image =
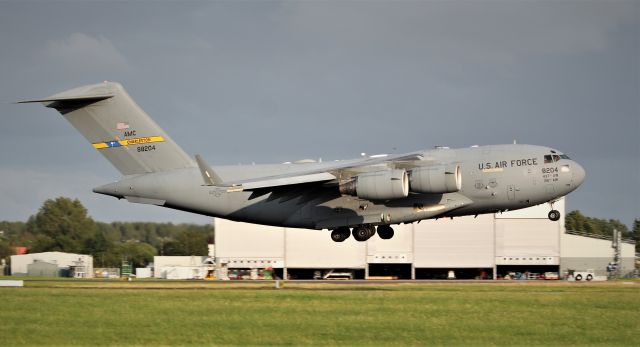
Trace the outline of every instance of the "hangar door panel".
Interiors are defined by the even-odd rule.
[[[289,268],[364,268],[366,256],[365,251],[365,243],[355,241],[352,236],[343,242],[338,243],[331,240],[329,231],[323,230],[315,230],[286,228],[286,252],[285,265]]]
[[[493,215],[482,215],[477,218],[469,217],[462,217],[452,220],[448,219],[424,221],[418,224],[414,224],[415,244],[414,265],[418,268],[469,268],[492,267],[494,258],[493,239]]]
[[[496,220],[496,257],[551,256],[559,256],[559,227],[558,222],[552,222],[547,219],[531,219],[527,220],[513,219]]]
[[[413,259],[412,255],[413,227],[410,223],[403,225],[393,225],[394,237],[388,240],[384,240],[375,235],[367,241],[367,257],[368,263],[411,263]]]
[[[266,226],[254,224],[230,221],[219,218],[215,218],[215,233],[216,257],[221,258],[282,258],[284,255],[284,228]]]

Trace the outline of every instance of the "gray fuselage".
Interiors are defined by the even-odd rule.
[[[438,148],[419,152],[421,159],[400,164],[410,168],[440,164],[454,164],[460,166],[462,187],[457,192],[438,194],[425,194],[411,193],[405,198],[372,201],[348,195],[341,195],[336,182],[308,183],[263,189],[230,192],[227,187],[205,186],[198,167],[176,169],[146,174],[126,176],[120,181],[95,188],[94,192],[127,199],[132,202],[153,204],[215,217],[267,225],[302,228],[329,229],[345,226],[409,223],[425,219],[480,214],[519,209],[547,202],[552,202],[576,189],[585,179],[585,171],[581,166],[560,152],[547,147],[528,145],[512,144],[506,145],[478,146],[459,149]],[[248,180],[264,177],[318,171],[332,167],[336,162],[294,164],[217,166],[214,171],[224,180]],[[392,166],[398,167],[398,162],[385,162],[354,169],[354,174],[368,171],[387,170]]]

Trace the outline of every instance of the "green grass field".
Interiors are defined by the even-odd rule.
[[[126,282],[114,281],[92,282],[65,281],[55,282],[27,281],[24,288],[0,288],[0,345],[283,345],[527,345],[640,345],[640,282],[541,284],[435,284],[392,284],[347,286],[339,284],[288,283],[283,289],[274,290],[272,282],[253,284],[210,282]]]

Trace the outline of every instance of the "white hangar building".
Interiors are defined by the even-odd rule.
[[[607,264],[614,261],[616,253],[612,240],[589,237],[565,231],[564,224],[565,205],[563,198],[554,205],[562,214],[562,218],[555,223],[547,218],[549,207],[545,204],[521,210],[495,214],[422,221],[414,224],[394,225],[395,235],[391,240],[382,240],[376,235],[364,242],[355,241],[353,236],[341,243],[332,242],[329,231],[273,227],[235,222],[217,218],[215,224],[216,259],[219,267],[225,270],[266,268],[270,266],[286,278],[312,278],[317,270],[346,269],[354,271],[357,278],[368,278],[378,276],[389,276],[402,279],[420,279],[445,278],[452,269],[457,278],[500,277],[510,272],[529,272],[534,273],[557,272],[561,275],[570,270],[581,271],[593,269],[597,276],[607,276]],[[621,242],[618,256],[620,260],[620,274],[624,275],[634,270],[635,247],[632,242]]]

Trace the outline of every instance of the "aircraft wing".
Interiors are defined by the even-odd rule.
[[[216,177],[214,172],[202,158],[198,155],[196,160],[204,179],[206,185],[212,185],[224,187],[229,187],[228,191],[232,192],[265,188],[276,187],[306,183],[323,182],[329,182],[341,178],[343,174],[352,171],[358,171],[370,166],[385,164],[392,165],[395,163],[401,163],[404,167],[408,161],[423,160],[421,152],[413,152],[411,153],[372,157],[343,161],[339,161],[317,168],[279,175],[270,176],[247,180],[221,182],[221,180],[215,180],[210,177]]]
[[[251,190],[255,189],[276,187],[306,183],[321,182],[332,181],[337,177],[328,172],[320,172],[318,173],[314,173],[301,175],[279,176],[274,176],[259,180],[255,180],[245,181],[239,184],[232,184],[230,191],[234,191]]]

